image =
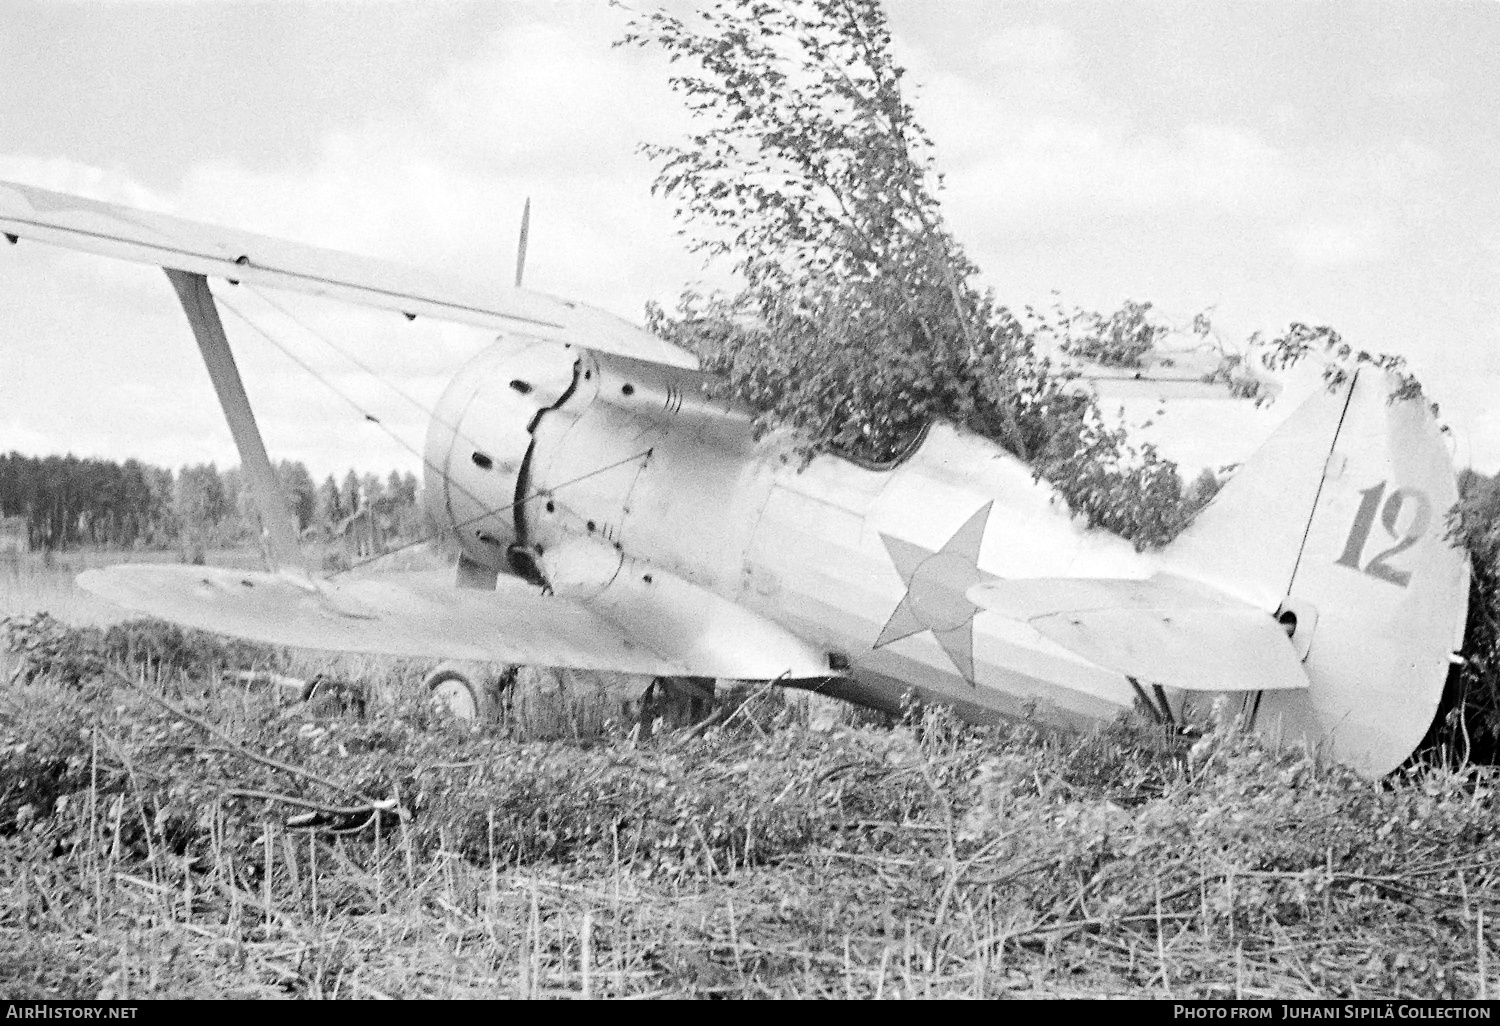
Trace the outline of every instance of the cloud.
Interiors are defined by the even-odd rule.
[[[1214,302],[1253,327],[1281,325],[1321,308],[1342,327],[1360,312],[1405,336],[1406,309],[1446,304],[1430,267],[1411,277],[1409,295],[1395,312],[1379,302],[1450,226],[1426,227],[1432,211],[1471,203],[1446,189],[1455,150],[1421,139],[1350,133],[1308,140],[1207,105],[1192,116],[1151,106],[1154,95],[1089,63],[1086,39],[1054,25],[1033,23],[996,32],[967,63],[897,41],[949,184],[944,206],[950,222],[1011,303],[1037,299],[1060,287],[1070,302],[1150,297],[1177,316]],[[467,276],[510,280],[521,204],[534,200],[527,284],[638,318],[645,299],[672,300],[681,284],[704,276],[649,187],[654,174],[635,144],[679,137],[687,123],[657,61],[640,51],[610,48],[618,18],[563,4],[506,17],[503,29],[377,109],[352,107],[308,144],[214,153],[166,176],[158,166],[93,166],[40,153],[0,153],[0,176]],[[0,403],[28,402],[30,415],[0,424],[0,444],[41,435],[117,457],[134,454],[165,463],[235,458],[185,326],[159,271],[24,245],[1,269],[0,347],[52,339],[59,355],[0,370]],[[306,459],[316,472],[415,466],[412,458],[256,335],[231,323],[232,336],[273,453]],[[484,334],[299,298],[276,297],[317,333],[334,339],[429,403],[462,360],[485,343]],[[406,437],[421,440],[422,417],[243,290],[229,297]],[[1388,86],[1433,99],[1432,83]],[[1470,291],[1495,296],[1497,276],[1491,274]],[[1495,452],[1498,415],[1482,421]]]
[[[1450,90],[1448,83],[1435,75],[1423,72],[1410,72],[1381,79],[1376,82],[1371,90],[1377,97],[1426,104],[1442,98],[1448,94]]]
[[[1136,134],[1125,128],[1075,120],[1037,118],[1015,125],[1006,140],[979,143],[988,156],[966,162],[947,176],[951,195],[970,215],[992,220],[1057,224],[1059,218],[1160,214],[1196,209],[1229,212],[1262,211],[1294,201],[1303,187],[1281,154],[1252,133],[1222,126],[1191,125],[1167,134]]]
[[[1362,221],[1313,221],[1299,224],[1288,229],[1282,235],[1283,243],[1296,259],[1314,268],[1331,268],[1369,263],[1382,259],[1386,252],[1383,242],[1384,228],[1377,220],[1367,219]]]
[[[129,171],[47,156],[0,152],[0,178],[425,267],[440,273],[510,282],[522,201],[534,200],[526,284],[640,319],[645,299],[670,300],[699,271],[649,190],[652,169],[634,150],[638,141],[681,130],[681,119],[659,71],[639,54],[609,48],[609,29],[595,24],[588,39],[562,25],[526,25],[498,34],[471,59],[457,62],[405,111],[381,111],[325,134],[311,152],[270,153],[253,167],[227,156],[197,161],[174,186],[148,187]],[[237,462],[185,324],[159,271],[57,249],[21,246],[21,258],[5,268],[8,297],[0,307],[0,341],[20,334],[70,341],[24,371],[0,371],[0,393],[11,409],[35,395],[49,397],[19,422],[0,425],[0,447],[67,449],[112,458],[134,455],[172,466],[201,461]],[[295,321],[250,291],[219,286],[220,296],[315,369],[312,376],[226,309],[224,320],[273,457],[304,459],[318,476],[353,465],[362,469],[416,468],[428,417],[380,383],[393,380],[430,408],[458,366],[490,341],[482,331],[268,292]],[[327,348],[320,339],[331,339],[378,373],[375,379]],[[401,442],[393,441],[340,396],[375,415]]]
[[[991,64],[1006,68],[1051,68],[1072,63],[1079,43],[1073,34],[1055,25],[1042,24],[1009,26],[991,37],[984,49]]]
[[[154,190],[148,188],[119,169],[104,169],[63,157],[43,157],[14,152],[0,154],[0,178],[73,194],[103,202],[119,203],[163,213],[171,212],[171,201]]]
[[[1460,439],[1460,449],[1455,460],[1461,465],[1475,463],[1477,469],[1491,473],[1500,473],[1500,458],[1495,457],[1500,451],[1500,409],[1492,409],[1487,413],[1475,417],[1469,426],[1467,437]]]
[[[0,452],[17,451],[30,454],[51,452],[52,440],[47,433],[36,429],[19,418],[8,418],[0,421]]]
[[[1166,115],[1141,99],[1142,89],[1106,77],[1078,36],[1053,26],[1028,25],[1003,30],[984,49],[988,65],[983,75],[941,53],[915,52],[914,78],[926,83],[917,110],[931,132],[947,186],[945,205],[950,222],[977,254],[999,254],[1022,245],[1044,245],[1055,254],[1123,245],[1148,250],[1171,242],[1217,261],[1293,261],[1292,266],[1321,271],[1388,261],[1415,241],[1455,200],[1446,187],[1447,161],[1431,144],[1408,135],[1343,136],[1310,140],[1232,115],[1233,105],[1201,105],[1194,120]],[[1155,276],[1181,274],[1158,263]],[[1209,303],[1219,301],[1207,277]],[[1144,279],[1134,292],[1157,287]]]
[[[917,104],[919,116],[930,131],[953,206],[981,224],[1056,226],[1060,219],[1193,210],[1283,209],[1303,187],[1291,157],[1248,127],[1202,120],[1145,129],[1085,77],[1076,39],[1069,33],[1043,25],[1006,29],[986,50],[992,65],[982,73],[946,66],[935,54],[917,53],[913,76],[925,83]]]
[[[597,25],[533,23],[493,37],[480,55],[453,68],[432,91],[428,106],[440,120],[444,136],[472,158],[499,172],[525,173],[541,165],[561,170],[571,177],[617,175],[619,158],[632,154],[644,135],[680,135],[687,125],[679,103],[669,101],[665,76],[651,60],[631,49],[612,49],[610,36]]]
[[[526,284],[593,303],[638,321],[646,299],[675,294],[676,283],[699,275],[698,260],[687,255],[666,214],[666,204],[649,193],[654,170],[636,150],[640,141],[678,138],[687,124],[658,67],[633,51],[609,47],[611,35],[596,19],[583,25],[521,24],[496,35],[472,58],[452,65],[411,112],[384,115],[325,136],[310,160],[251,168],[232,160],[205,161],[189,170],[177,200],[185,212],[314,244],[408,262],[447,274],[510,280],[521,208],[528,196],[534,204]]]

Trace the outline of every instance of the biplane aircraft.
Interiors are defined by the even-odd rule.
[[[1106,532],[1084,529],[1028,467],[989,442],[939,421],[891,465],[870,466],[825,453],[804,466],[777,435],[756,439],[749,412],[715,398],[693,355],[600,310],[514,287],[463,285],[397,266],[19,185],[0,184],[0,233],[163,267],[184,307],[258,502],[270,565],[262,572],[139,563],[84,572],[80,586],[120,605],[193,627],[280,645],[363,653],[782,683],[893,710],[909,691],[976,721],[1021,716],[1069,726],[1108,722],[1132,712],[1179,725],[1225,694],[1267,735],[1315,747],[1373,777],[1401,765],[1431,726],[1465,624],[1468,567],[1445,538],[1444,515],[1458,498],[1450,457],[1426,403],[1398,398],[1394,380],[1368,366],[1299,406],[1171,546],[1145,554]],[[215,307],[209,276],[494,329],[500,338],[459,371],[434,411],[426,444],[424,489],[431,516],[461,552],[452,571],[319,578],[305,564]],[[474,683],[452,673],[436,686],[471,713],[485,704]]]

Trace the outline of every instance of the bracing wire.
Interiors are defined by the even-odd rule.
[[[528,496],[483,512],[451,525],[455,529],[460,529],[499,513],[511,510],[543,496],[553,494],[562,489],[637,460],[646,459],[652,455],[653,449],[649,448],[637,453],[547,488],[534,491]],[[433,540],[440,535],[430,532],[418,538],[395,548],[352,564],[329,575],[335,577]]]
[[[436,470],[420,451],[384,424],[382,420],[342,391],[317,370],[262,328],[222,296],[216,296],[216,301],[262,338],[290,359],[358,413],[367,421],[375,425],[400,446],[420,460],[423,467]],[[466,492],[467,496],[477,502],[477,498]]]
[[[368,421],[374,424],[395,442],[420,460],[424,470],[429,469],[436,471],[449,483],[455,486],[469,499],[482,507],[485,503],[461,484],[452,480],[426,458],[424,454],[387,426],[377,417],[341,390],[323,375],[222,297],[216,297],[219,304],[225,307],[253,331],[272,345],[322,384]]]
[[[223,297],[216,297],[217,301],[244,324],[304,370],[368,421],[374,424],[398,444],[418,458],[424,467],[439,471],[446,483],[457,488],[469,499],[483,508],[485,504],[474,494],[430,463],[420,451],[413,447],[376,417]],[[634,461],[651,457],[653,450],[649,448],[546,489],[540,489],[525,497],[485,511],[451,526],[459,529],[504,511],[512,510],[525,503]],[[332,576],[337,576],[432,540],[438,536],[429,532],[421,537],[389,551],[361,561],[336,572]],[[347,354],[343,354],[362,369],[386,384],[424,412],[430,414],[423,405],[379,377],[375,372]],[[282,309],[284,314],[339,352],[339,348],[310,329]]]
[[[475,449],[484,448],[460,429],[459,425],[440,418],[436,409],[429,407],[389,380],[349,351],[318,331],[260,290],[247,284],[246,289],[306,332],[399,396],[420,412],[453,432],[456,438]],[[267,332],[251,322],[247,316],[220,297],[215,298],[239,318],[317,378],[323,384],[361,412],[365,419],[377,425],[406,449],[419,456],[425,469],[431,466],[424,456],[393,434],[378,418],[361,408],[327,381],[269,336]]]
[[[426,416],[438,421],[467,443],[475,445],[471,440],[464,437],[456,424],[451,424],[439,418],[436,409],[430,408],[394,383],[383,377],[375,370],[348,350],[313,328],[263,291],[247,284],[247,290],[309,334],[382,384]],[[236,314],[244,319],[243,314]]]

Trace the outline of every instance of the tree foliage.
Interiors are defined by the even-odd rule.
[[[181,549],[185,558],[197,561],[208,548],[241,546],[259,536],[259,515],[239,467],[220,471],[213,463],[184,466],[177,473],[132,459],[122,463],[69,456],[32,457],[13,452],[0,455],[0,516],[25,519],[29,543],[34,549],[66,549],[83,546]],[[328,535],[357,507],[347,506],[332,476],[317,488],[303,463],[283,460],[275,467],[283,495],[301,530],[316,529]],[[388,537],[414,538],[423,531],[416,476],[393,471],[385,481],[370,473],[362,482],[352,469],[345,480],[354,480],[353,497],[358,502],[362,487],[371,512],[381,519]]]
[[[1450,535],[1470,554],[1471,568],[1468,620],[1462,662],[1453,682],[1455,693],[1448,696],[1447,741],[1451,750],[1461,758],[1478,757],[1493,762],[1500,753],[1500,477],[1491,478],[1466,470],[1459,477],[1461,501],[1449,517]]]
[[[80,544],[125,545],[142,538],[148,543],[164,540],[175,533],[173,510],[173,480],[171,472],[130,460],[120,464],[109,461],[68,456],[29,457],[15,452],[0,455],[0,516],[25,518],[31,546],[38,548],[63,548]]]
[[[707,369],[723,375],[733,393],[759,412],[761,427],[788,426],[803,433],[809,451],[828,449],[877,465],[900,455],[930,420],[941,418],[995,440],[1056,486],[1075,512],[1144,546],[1165,542],[1186,522],[1177,468],[1149,446],[1133,447],[1120,427],[1110,427],[1092,399],[1073,390],[1038,351],[1033,330],[976,285],[977,269],[942,221],[932,147],[904,91],[905,70],[894,60],[888,26],[878,0],[803,0],[791,3],[728,0],[685,21],[661,10],[635,17],[622,43],[662,50],[674,65],[671,84],[693,113],[698,130],[681,145],[649,144],[643,149],[659,166],[654,189],[671,200],[697,251],[729,261],[745,287],[733,296],[686,295],[677,312],[649,311],[651,325],[665,337],[698,353]],[[1116,363],[1129,363],[1158,333],[1144,317],[1149,305],[1134,304],[1113,316],[1057,327],[1087,354],[1100,349]]]
[[[1079,309],[1067,317],[1064,323],[1069,330],[1062,343],[1062,352],[1110,367],[1139,367],[1145,356],[1170,329],[1149,319],[1152,303],[1126,300],[1120,309],[1108,315]]]

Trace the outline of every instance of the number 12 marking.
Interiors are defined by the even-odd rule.
[[[1431,502],[1423,492],[1410,488],[1397,488],[1380,507],[1386,486],[1384,481],[1361,492],[1363,498],[1357,511],[1343,553],[1334,563],[1360,571],[1359,560],[1365,548],[1378,510],[1386,531],[1397,543],[1377,554],[1362,570],[1366,574],[1405,588],[1409,583],[1412,572],[1389,566],[1387,559],[1412,547],[1427,531],[1431,518]],[[1397,523],[1408,502],[1414,504],[1411,519],[1405,532],[1397,532]]]

